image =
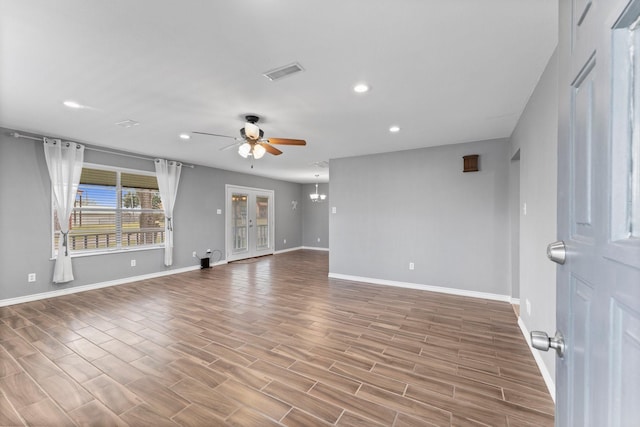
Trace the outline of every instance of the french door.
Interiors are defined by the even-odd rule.
[[[259,256],[273,254],[274,250],[274,191],[268,190],[227,185],[226,190],[226,261],[232,261]]]

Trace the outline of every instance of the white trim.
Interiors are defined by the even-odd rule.
[[[400,282],[387,280],[339,274],[333,273],[329,273],[328,277],[330,278],[368,283],[380,285],[392,286],[413,289],[463,296],[507,302],[510,302],[511,297],[507,295],[496,294],[458,289],[434,286],[405,282]]]
[[[274,255],[282,254],[285,253],[300,250],[304,248],[302,247],[292,247],[294,248],[290,248],[279,250],[274,252]]]
[[[555,403],[556,399],[555,390],[555,385],[554,380],[552,376],[544,362],[538,350],[534,349],[531,345],[531,341],[530,334],[520,316],[518,319],[518,325],[525,338],[531,352],[541,373],[552,399]]]
[[[19,297],[0,300],[0,307],[24,303],[66,295],[76,293],[113,286],[117,286],[134,282],[144,280],[192,271],[200,269],[200,265],[196,265],[182,268],[163,271],[109,281],[73,287]],[[216,265],[227,264],[226,260],[213,264]]]
[[[510,303],[513,305],[520,305],[520,299],[518,298],[512,298],[514,297],[510,298]]]
[[[325,251],[329,252],[329,248],[314,247],[302,246],[298,246],[300,247],[296,247],[279,250],[274,253],[275,255],[294,251],[301,250],[310,250]]]
[[[328,252],[329,250],[329,248],[321,247],[315,247],[303,246],[299,248],[301,249],[308,250],[326,251]]]
[[[124,248],[116,249],[110,249],[99,251],[87,250],[86,253],[83,249],[79,252],[74,252],[69,255],[73,258],[77,258],[94,256],[98,256],[110,254],[115,254],[133,252],[143,251],[164,249],[164,246],[153,246],[145,245],[143,246],[133,246]],[[50,258],[50,261],[55,261],[55,258]]]

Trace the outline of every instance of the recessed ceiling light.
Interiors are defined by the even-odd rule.
[[[190,139],[190,135],[186,134],[187,133],[183,133],[179,135],[180,138],[184,140],[188,140]]]
[[[82,105],[76,102],[71,100],[66,100],[68,101],[64,101],[63,104],[64,105],[69,108],[79,109],[84,107]]]
[[[363,83],[358,83],[360,84],[355,85],[353,89],[356,93],[364,93],[369,91],[370,89],[370,88],[367,84]]]
[[[395,125],[389,128],[389,131],[393,133],[396,133],[400,131],[400,127]]]

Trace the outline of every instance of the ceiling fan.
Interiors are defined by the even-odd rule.
[[[211,133],[194,131],[193,133],[197,134],[215,136],[235,139],[236,142],[220,149],[222,151],[239,145],[238,152],[244,158],[251,156],[256,159],[260,159],[267,152],[273,155],[279,155],[283,152],[272,145],[290,145],[305,146],[307,141],[299,139],[277,138],[264,138],[264,132],[257,124],[259,117],[255,115],[245,115],[246,122],[244,127],[240,129],[240,133],[241,137],[236,137]]]

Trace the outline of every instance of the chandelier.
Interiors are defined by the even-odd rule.
[[[319,194],[318,189],[318,184],[316,181],[315,187],[315,193],[311,193],[309,196],[311,201],[314,202],[320,202],[325,200],[327,196],[325,195],[327,194]],[[319,176],[320,175],[316,174],[316,180]]]

